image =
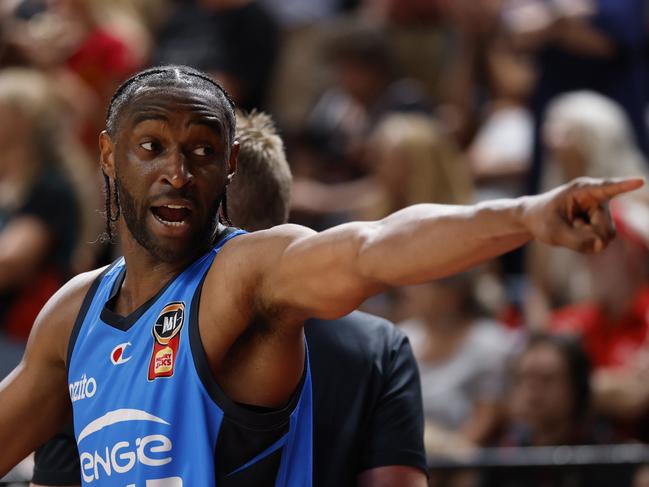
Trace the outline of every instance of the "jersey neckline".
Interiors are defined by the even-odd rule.
[[[205,256],[226,243],[230,236],[239,231],[239,229],[234,227],[224,227],[220,226],[218,235],[211,249],[207,252],[188,264],[172,278],[153,296],[129,314],[124,316],[114,311],[114,305],[125,278],[126,274],[126,263],[124,262],[119,270],[114,282],[107,300],[103,305],[100,315],[100,319],[109,326],[125,332],[129,330],[151,307],[170,286],[190,267]]]

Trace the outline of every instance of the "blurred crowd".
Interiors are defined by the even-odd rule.
[[[408,205],[420,203],[462,204],[545,191],[579,176],[607,177],[649,174],[648,1],[639,0],[1,0],[0,11],[0,377],[18,363],[34,316],[55,290],[73,274],[110,261],[119,251],[105,238],[103,179],[98,168],[97,134],[104,126],[105,108],[119,83],[137,70],[154,64],[187,64],[207,72],[223,84],[241,109],[269,111],[281,129],[294,177],[291,220],[320,230],[345,221],[381,218]],[[544,446],[649,441],[649,188],[615,200],[610,209],[620,237],[602,253],[586,256],[535,244],[459,276],[382,295],[365,303],[364,309],[389,318],[407,332],[419,363],[423,391],[428,455],[457,457],[485,446]],[[476,475],[431,478],[440,485],[477,485]],[[559,480],[537,478],[538,485],[562,485]]]

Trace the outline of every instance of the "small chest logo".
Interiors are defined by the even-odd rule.
[[[148,380],[152,381],[158,378],[173,376],[175,368],[175,362],[180,342],[180,332],[184,323],[185,311],[185,306],[183,302],[171,302],[164,307],[160,313],[153,327],[153,349],[148,372]]]
[[[125,356],[127,347],[132,345],[129,341],[118,345],[112,350],[111,355],[111,361],[113,365],[117,365],[125,363],[129,361],[133,357],[129,356]]]

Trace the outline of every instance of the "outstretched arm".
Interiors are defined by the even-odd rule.
[[[582,252],[602,250],[614,235],[614,228],[605,204],[613,197],[642,186],[643,179],[605,180],[583,178],[544,194],[508,200],[491,201],[471,206],[419,205],[404,209],[376,222],[356,222],[338,226],[318,234],[298,226],[283,226],[251,236],[252,252],[260,256],[256,303],[260,312],[284,317],[287,322],[297,322],[308,316],[331,318],[343,315],[354,309],[368,297],[392,286],[415,284],[456,273],[518,247],[534,238],[549,244],[563,246]]]

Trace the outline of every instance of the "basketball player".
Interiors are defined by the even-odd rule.
[[[71,399],[84,485],[174,486],[247,485],[306,486],[312,483],[312,401],[309,353],[302,327],[307,317],[332,318],[346,315],[368,297],[392,286],[412,284],[447,276],[519,246],[533,238],[583,251],[600,251],[615,234],[605,204],[611,197],[641,187],[642,179],[607,180],[581,179],[541,195],[469,206],[418,205],[401,210],[380,221],[348,223],[320,233],[291,224],[248,234],[217,225],[217,208],[227,222],[226,188],[236,171],[235,119],[232,104],[223,90],[202,73],[183,67],[162,67],[140,72],[119,88],[109,106],[106,131],[100,135],[101,165],[109,184],[109,217],[116,222],[124,257],[112,265],[71,279],[44,307],[34,326],[23,361],[0,385],[0,476],[56,431],[68,414]]]
[[[385,320],[363,313],[356,312],[333,322],[310,319],[305,323],[305,333],[309,349],[313,394],[313,482],[315,486],[329,487],[385,485],[404,487],[424,487],[426,483],[421,393],[417,365],[405,335]],[[230,187],[229,210],[233,223],[249,231],[261,230],[285,223],[288,219],[291,182],[291,175],[282,143],[268,115],[257,113],[237,117],[237,138],[240,144],[236,176]],[[59,433],[36,452],[33,485],[79,485],[81,477],[78,452],[73,431]]]

